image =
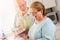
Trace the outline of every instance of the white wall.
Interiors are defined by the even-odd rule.
[[[14,1],[12,0],[0,0],[0,33],[2,29],[5,33],[6,32],[10,31],[13,26],[14,22],[15,15],[16,11],[15,10]]]
[[[60,11],[60,0],[56,0],[56,7],[53,9],[56,10]]]

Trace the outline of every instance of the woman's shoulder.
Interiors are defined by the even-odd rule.
[[[53,23],[53,22],[50,18],[46,17],[45,21],[47,22],[45,23]]]
[[[51,19],[47,17],[40,23],[39,27],[40,25],[40,27],[43,26],[50,26],[52,23],[54,25]]]
[[[46,29],[44,30],[50,29],[48,30],[52,29],[50,30],[56,30],[56,27],[52,20],[50,18],[46,18],[44,23],[42,27],[42,29]]]
[[[46,20],[44,24],[45,27],[50,28],[55,28],[56,27],[52,20],[50,18],[46,18]]]
[[[47,17],[46,18],[44,22],[43,26],[48,26],[52,27],[55,26],[55,25],[51,19]]]

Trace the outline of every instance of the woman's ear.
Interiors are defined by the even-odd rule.
[[[41,13],[43,13],[43,10],[41,8]]]
[[[41,17],[43,15],[43,11],[42,10],[38,12]]]

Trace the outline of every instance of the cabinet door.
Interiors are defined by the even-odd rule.
[[[28,8],[31,4],[32,3],[36,1],[38,1],[42,2],[42,0],[28,0],[27,3]]]
[[[44,4],[46,9],[49,8],[57,6],[56,5],[55,0],[43,0],[43,4]]]

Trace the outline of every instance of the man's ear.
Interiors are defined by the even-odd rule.
[[[27,7],[26,10],[27,11],[30,9]]]
[[[29,9],[28,6],[27,9]]]

